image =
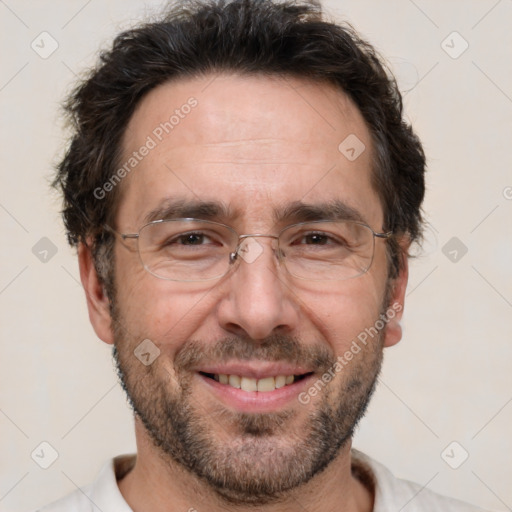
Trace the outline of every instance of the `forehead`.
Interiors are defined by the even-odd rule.
[[[123,142],[123,164],[128,173],[121,184],[122,192],[117,218],[118,227],[138,228],[162,205],[175,201],[213,202],[225,205],[222,210],[235,216],[261,222],[293,203],[324,204],[339,200],[361,213],[361,217],[369,223],[379,223],[382,216],[380,203],[371,183],[372,155],[371,137],[360,112],[346,94],[330,85],[288,77],[246,76],[217,74],[199,78],[182,79],[164,84],[151,91],[139,104],[128,125]]]

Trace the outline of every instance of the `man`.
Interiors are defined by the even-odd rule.
[[[386,468],[351,448],[351,436],[371,397],[381,365],[383,349],[400,341],[409,245],[420,238],[425,159],[420,143],[403,119],[400,94],[372,48],[347,27],[327,23],[315,4],[273,3],[267,0],[238,0],[228,3],[193,3],[170,8],[163,20],[121,34],[88,79],[79,85],[66,105],[75,130],[55,181],[64,194],[64,216],[70,242],[78,247],[80,271],[93,327],[101,340],[113,345],[119,376],[135,412],[137,456],[123,456],[107,463],[95,483],[42,510],[51,511],[292,511],[372,511],[417,510],[469,511],[477,509],[393,477]]]

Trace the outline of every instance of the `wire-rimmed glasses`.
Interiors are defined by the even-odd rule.
[[[300,279],[317,281],[344,280],[354,278],[366,273],[372,264],[375,248],[375,238],[388,239],[392,232],[378,233],[364,223],[352,220],[303,222],[287,226],[276,235],[255,233],[239,235],[234,229],[224,224],[212,221],[190,218],[154,220],[140,228],[139,233],[119,234],[123,240],[136,239],[141,262],[145,269],[158,278],[174,281],[207,281],[224,277],[241,258],[249,264],[256,260],[263,251],[263,246],[256,241],[260,237],[271,238],[277,242],[274,251],[281,265],[289,274]]]

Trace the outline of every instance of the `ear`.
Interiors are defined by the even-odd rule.
[[[88,309],[90,321],[98,337],[106,343],[113,344],[114,340],[113,334],[111,326],[112,325],[109,306],[109,300],[102,284],[97,274],[90,247],[84,243],[80,243],[78,247],[78,253],[80,276],[86,295]]]
[[[405,295],[408,279],[408,267],[407,250],[402,247],[402,251],[401,255],[402,261],[402,267],[397,277],[393,279],[390,285],[391,289],[390,297],[386,315],[388,319],[385,335],[384,343],[384,347],[389,347],[398,343],[402,337],[402,328],[400,322],[402,318],[404,307]]]

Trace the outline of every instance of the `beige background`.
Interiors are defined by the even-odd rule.
[[[512,4],[511,0],[351,1],[332,0],[326,4],[333,15],[348,19],[387,56],[404,90],[407,114],[422,138],[429,157],[428,192],[425,206],[431,226],[423,255],[412,263],[402,343],[388,351],[380,387],[356,436],[355,445],[390,467],[395,474],[418,482],[426,487],[495,510],[512,510],[512,314],[512,149],[512,50]],[[135,449],[131,416],[112,370],[109,348],[97,340],[90,326],[73,252],[67,247],[59,214],[59,200],[47,189],[52,167],[65,142],[57,107],[75,76],[94,61],[97,50],[106,44],[114,33],[156,9],[160,2],[79,0],[37,2],[6,0],[0,2],[2,61],[0,83],[2,158],[1,162],[0,217],[3,249],[0,276],[1,345],[0,378],[0,510],[21,511],[34,508],[91,481],[106,458]],[[51,444],[60,456],[46,471],[32,460],[31,453],[43,440]],[[45,236],[58,251],[43,263],[34,247]],[[33,40],[41,52],[51,49],[50,36],[38,36],[45,30],[58,44],[57,50],[44,60],[30,47]],[[466,450],[470,457],[457,469],[452,469],[440,455],[453,440],[458,442],[445,459],[455,466]],[[453,263],[454,247],[442,248],[455,236],[468,250]]]

